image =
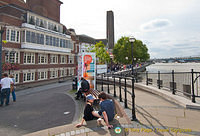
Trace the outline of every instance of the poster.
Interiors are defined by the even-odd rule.
[[[81,77],[85,78],[89,83],[90,84],[90,88],[92,89],[96,89],[96,57],[95,53],[81,53],[80,55],[79,53],[78,68],[78,90],[81,86],[81,82],[80,81]]]

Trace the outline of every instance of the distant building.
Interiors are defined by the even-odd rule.
[[[5,27],[5,31],[3,35],[3,40],[7,42],[3,43],[2,61],[3,63],[3,72],[11,73],[14,74],[15,79],[17,85],[21,85],[32,86],[37,84],[41,84],[58,81],[58,79],[70,76],[76,74],[76,54],[78,53],[79,43],[77,37],[67,29],[64,25],[60,23],[60,5],[63,3],[58,0],[48,0],[48,5],[46,0],[27,0],[26,4],[23,0],[0,0],[0,25]]]
[[[102,41],[106,46],[107,44],[107,39],[96,39],[86,35],[77,35],[77,36],[79,40],[79,52],[87,52],[87,50],[90,46],[94,45],[98,42]]]
[[[106,28],[107,26],[106,30],[107,28],[107,33],[108,47],[109,49],[113,49],[114,47],[114,16],[113,11],[107,11],[107,23]]]

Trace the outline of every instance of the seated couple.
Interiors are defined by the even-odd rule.
[[[109,124],[110,123],[108,122],[113,120],[115,115],[114,112],[114,105],[112,101],[107,99],[107,95],[103,92],[101,94],[100,93],[98,97],[100,100],[100,110],[98,112],[94,110],[92,106],[94,99],[92,95],[90,94],[86,96],[87,103],[86,104],[84,111],[84,115],[82,119],[81,123],[77,124],[76,127],[79,127],[83,125],[84,121],[88,121],[99,118],[98,120],[101,121],[101,119],[105,119],[104,120],[106,124],[106,125],[109,129],[113,127],[113,126]]]

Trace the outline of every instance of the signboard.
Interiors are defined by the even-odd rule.
[[[107,73],[107,65],[97,65],[97,74]]]
[[[81,77],[85,78],[89,83],[90,84],[90,88],[92,89],[96,89],[96,57],[95,53],[81,53],[80,55],[79,53],[78,64],[78,90],[81,86],[81,82],[80,81]]]

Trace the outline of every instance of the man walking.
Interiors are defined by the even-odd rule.
[[[8,77],[7,73],[5,73],[3,74],[3,78],[2,78],[0,83],[1,85],[1,102],[0,106],[3,106],[4,102],[5,97],[6,99],[6,106],[9,105],[10,90],[11,84],[13,84],[13,83],[12,79]]]

